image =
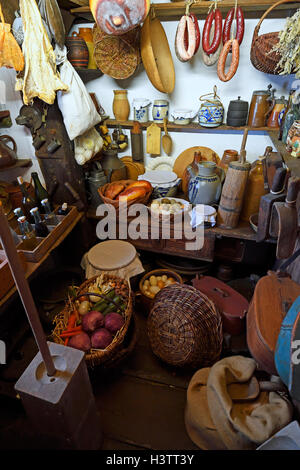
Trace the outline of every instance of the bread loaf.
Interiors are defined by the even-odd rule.
[[[152,191],[152,186],[149,182],[144,180],[140,180],[133,183],[128,186],[127,189],[136,188],[143,188],[147,191],[146,192]]]
[[[145,196],[147,192],[145,188],[141,187],[134,187],[130,188],[131,187],[128,188],[117,196],[116,200],[121,201],[128,201],[126,202],[132,201],[141,197]]]
[[[124,184],[117,182],[115,182],[108,186],[107,190],[106,188],[105,197],[106,197],[113,200],[123,191],[124,191],[125,187]]]

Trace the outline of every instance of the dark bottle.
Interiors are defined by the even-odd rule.
[[[34,220],[30,212],[32,208],[36,207],[36,203],[35,199],[33,199],[27,190],[22,177],[18,177],[17,180],[23,195],[22,204],[22,209],[24,214],[28,220],[29,222],[33,222]]]
[[[34,218],[34,229],[37,237],[43,237],[41,238],[47,237],[48,233],[49,235],[49,230],[47,226],[42,220],[39,212],[38,207],[36,207],[30,210],[31,213]]]
[[[24,214],[21,208],[20,207],[15,209],[13,210],[15,211],[13,211],[17,219],[23,216],[24,216]]]
[[[31,225],[27,220],[25,216],[18,218],[18,221],[21,234],[24,249],[29,251],[33,251],[38,245],[39,243],[37,239],[34,231]]]
[[[283,140],[283,135],[286,117],[289,112],[291,111],[293,103],[293,96],[295,92],[295,90],[293,89],[291,89],[289,95],[288,103],[284,111],[283,115],[281,119],[278,140]]]
[[[35,192],[36,200],[41,209],[42,209],[41,202],[42,200],[47,199],[49,200],[49,195],[47,191],[42,185],[39,178],[38,173],[34,172],[30,174],[31,175],[34,182]]]
[[[69,210],[68,205],[69,204],[65,203],[59,208],[58,213],[58,215],[66,216],[69,213],[70,209]]]
[[[59,223],[59,221],[57,217],[53,211],[52,210],[49,202],[48,199],[45,199],[41,201],[41,203],[43,207],[45,212],[45,216],[46,224],[49,225],[58,225]]]

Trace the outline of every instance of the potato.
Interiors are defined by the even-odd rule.
[[[150,293],[156,295],[160,290],[161,289],[157,286],[151,286],[149,290],[150,290]]]
[[[157,281],[161,281],[162,279],[162,277],[161,276],[157,276]]]
[[[161,290],[162,289],[165,287],[165,283],[161,280],[159,280],[158,282],[158,286]]]
[[[150,278],[150,285],[152,286],[156,286],[157,284],[157,279],[153,274]]]
[[[162,278],[162,280],[164,283],[167,282],[168,277],[166,276],[168,275],[163,275]]]
[[[148,288],[150,286],[150,282],[151,281],[148,280],[144,281],[144,285],[143,283],[144,288]]]

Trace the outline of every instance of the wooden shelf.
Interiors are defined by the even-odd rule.
[[[4,172],[14,170],[12,169],[20,168],[31,167],[32,165],[32,160],[30,159],[18,159],[14,165],[10,166],[11,167],[0,168],[0,172]]]
[[[184,1],[178,2],[153,4],[156,16],[162,20],[177,20],[184,14],[186,6]],[[259,0],[255,1],[247,0],[239,0],[239,6],[241,6],[244,12],[246,18],[260,18],[263,11],[266,11],[274,2],[270,0]],[[270,13],[269,17],[286,17],[292,9],[294,10],[300,7],[300,2],[298,3],[292,3],[279,5],[275,10]],[[214,2],[205,1],[201,1],[191,7],[191,12],[197,15],[199,19],[207,16],[209,5]],[[71,9],[71,13],[89,20],[93,20],[92,14],[88,6],[84,6],[77,8]],[[235,4],[234,0],[224,0],[217,5],[223,13],[227,13],[229,9],[233,7]]]
[[[290,170],[293,176],[297,176],[300,177],[300,159],[295,158],[291,156],[291,154],[287,152],[285,144],[281,141],[278,140],[278,131],[276,131],[272,130],[268,132],[269,136],[271,139],[273,144],[284,160],[287,166]]]
[[[71,232],[77,224],[83,217],[83,213],[78,213],[77,217],[73,221],[67,228],[63,234],[59,238],[51,247],[40,261],[36,263],[28,262],[27,261],[26,279],[29,279],[32,275],[46,260],[50,255],[52,251],[58,247]],[[17,292],[17,288],[13,287],[4,297],[0,299],[0,308]]]
[[[188,125],[178,125],[173,122],[168,122],[168,131],[171,132],[197,133],[213,133],[226,131],[235,132],[243,132],[248,126],[235,127],[224,125],[219,126],[211,128],[203,127],[196,123],[192,123]],[[134,121],[123,121],[123,122],[110,119],[104,121],[108,127],[114,128],[120,125],[122,128],[129,129],[133,128]],[[248,130],[251,132],[269,132],[274,129],[266,127],[253,128],[249,127]],[[154,122],[150,121],[145,123],[141,123],[141,128],[144,130]],[[156,124],[163,129],[163,124]]]

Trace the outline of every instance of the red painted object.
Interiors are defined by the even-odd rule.
[[[245,329],[245,317],[249,307],[248,301],[240,294],[229,286],[218,279],[207,276],[203,276],[193,280],[193,286],[202,292],[213,301],[220,312],[222,317],[223,327],[224,331],[232,335],[240,335]]]

